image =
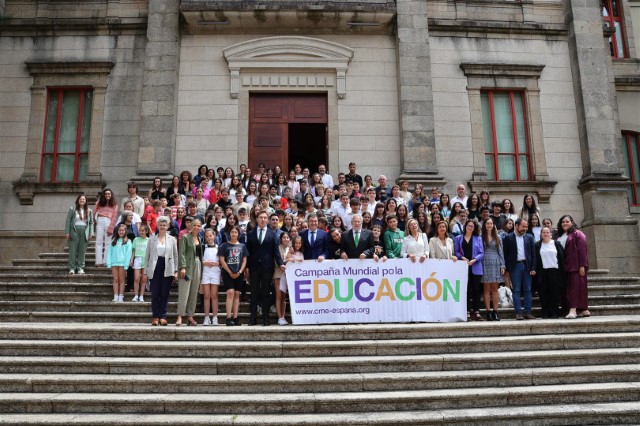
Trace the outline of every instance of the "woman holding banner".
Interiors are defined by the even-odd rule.
[[[409,258],[414,263],[418,258],[421,264],[425,259],[429,257],[429,247],[427,235],[419,231],[418,223],[416,219],[411,219],[407,224],[408,231],[406,236],[404,237],[401,250],[401,257]]]
[[[429,257],[431,258],[445,260],[451,260],[456,261],[457,259],[454,254],[454,246],[453,241],[448,234],[448,224],[444,221],[439,221],[436,227],[436,234],[429,242]]]
[[[482,261],[484,257],[484,248],[482,239],[478,234],[478,223],[472,220],[466,220],[464,228],[464,234],[456,237],[454,241],[454,246],[455,254],[458,259],[466,262],[469,267],[468,272],[467,301],[469,307],[469,296],[471,296],[473,313],[475,321],[484,321],[479,311],[480,297],[480,284],[483,273]],[[468,320],[472,317],[468,312]]]

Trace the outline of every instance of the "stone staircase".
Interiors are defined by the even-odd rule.
[[[598,271],[590,276],[591,319],[514,321],[509,310],[502,311],[502,322],[439,324],[392,324],[268,327],[150,327],[148,303],[111,303],[110,271],[88,267],[86,276],[67,276],[65,253],[41,254],[39,261],[15,259],[14,266],[0,269],[0,425],[46,424],[51,425],[174,425],[303,425],[326,424],[350,425],[445,424],[640,424],[640,286],[636,278],[614,278]],[[169,307],[175,311],[175,293]]]

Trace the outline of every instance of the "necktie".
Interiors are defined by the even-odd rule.
[[[260,229],[259,236],[259,240],[260,244],[262,243],[263,239],[263,229]]]
[[[354,239],[356,248],[358,246],[359,242],[359,233],[361,232],[357,231],[355,233],[355,237]]]
[[[312,247],[313,246],[315,242],[315,231],[311,231],[311,239],[310,243]]]

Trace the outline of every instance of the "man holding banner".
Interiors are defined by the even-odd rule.
[[[308,228],[300,233],[303,242],[304,250],[304,260],[315,260],[322,261],[328,257],[329,253],[329,237],[326,232],[318,228],[318,216],[314,213],[309,215],[307,220],[308,224]]]
[[[349,259],[358,259],[373,258],[374,246],[373,235],[370,230],[362,229],[362,216],[358,214],[352,217],[352,229],[342,235],[341,246],[341,258],[346,260]]]

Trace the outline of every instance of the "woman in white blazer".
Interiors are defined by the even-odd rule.
[[[177,240],[166,232],[169,226],[169,218],[165,216],[161,216],[156,220],[158,233],[150,238],[147,247],[145,259],[145,273],[150,279],[152,298],[152,325],[156,326],[159,324],[163,326],[167,326],[167,309],[168,301],[171,285],[177,277],[178,257]]]
[[[416,219],[410,219],[407,223],[406,228],[407,232],[403,240],[401,251],[401,257],[409,258],[414,263],[417,259],[421,263],[429,257],[429,247],[427,235],[421,232],[420,232],[418,223]]]
[[[444,221],[440,221],[436,227],[436,235],[429,240],[429,257],[436,259],[443,259],[456,261],[457,259],[454,253],[454,247],[453,240],[449,237],[448,230],[448,224]]]

